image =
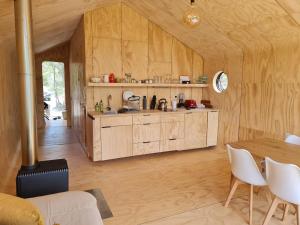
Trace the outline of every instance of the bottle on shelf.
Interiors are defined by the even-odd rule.
[[[98,102],[97,102],[95,106],[95,110],[96,112],[100,112],[100,106]]]
[[[103,103],[102,98],[99,105],[99,110],[102,114],[103,112],[103,106],[104,108]]]
[[[147,110],[147,97],[145,96],[143,96],[143,110]]]
[[[175,96],[175,97],[172,101],[172,111],[176,111],[177,109],[177,96]]]

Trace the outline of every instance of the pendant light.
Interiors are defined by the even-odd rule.
[[[191,0],[190,4],[190,8],[184,15],[183,20],[185,24],[193,28],[197,26],[198,24],[199,26],[200,20],[200,16],[197,11],[196,8],[195,4],[195,0]]]

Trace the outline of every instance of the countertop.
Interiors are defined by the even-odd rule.
[[[147,114],[154,114],[158,113],[165,114],[182,113],[191,112],[202,112],[204,111],[208,112],[215,111],[219,111],[219,110],[214,108],[210,109],[209,108],[205,108],[203,109],[189,109],[191,110],[183,109],[177,109],[177,111],[168,110],[167,112],[158,110],[142,110],[135,112],[120,113],[114,114],[104,114],[99,112],[93,111],[88,112],[88,115],[93,118],[105,117],[122,116],[134,115]]]

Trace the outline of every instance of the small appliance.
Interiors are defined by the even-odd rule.
[[[179,103],[177,105],[178,108],[184,108],[185,107],[184,100],[185,102],[185,97],[184,93],[180,93],[179,96]]]
[[[167,100],[164,98],[163,98],[159,100],[158,110],[168,111],[167,110]]]
[[[185,108],[189,109],[193,108],[197,108],[197,105],[195,100],[189,99],[190,100],[185,100]]]

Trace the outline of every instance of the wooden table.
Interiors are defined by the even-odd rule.
[[[299,145],[289,144],[284,142],[284,141],[267,138],[260,138],[262,139],[258,139],[243,141],[232,143],[230,145],[235,148],[240,148],[248,150],[252,155],[260,158],[269,157],[274,160],[279,162],[286,163],[294,164],[300,167],[300,147]]]

